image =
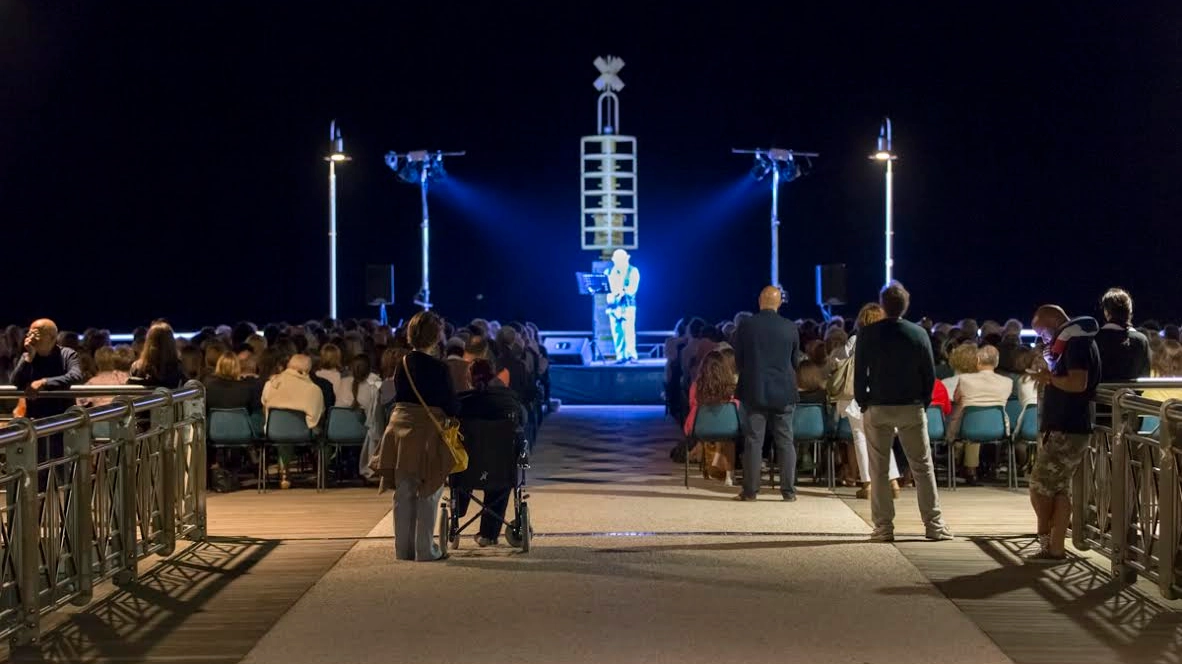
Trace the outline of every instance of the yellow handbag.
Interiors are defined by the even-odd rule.
[[[463,472],[468,468],[469,456],[462,443],[463,437],[460,431],[460,423],[453,418],[447,418],[443,424],[435,417],[419,392],[409,369],[406,356],[403,356],[403,367],[409,382],[417,398],[438,430],[440,437],[452,456],[453,462],[452,468],[449,474]]]

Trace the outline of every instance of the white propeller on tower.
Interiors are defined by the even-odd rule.
[[[614,92],[618,92],[622,90],[625,85],[618,75],[619,72],[625,65],[624,59],[613,56],[599,57],[593,62],[595,66],[600,72],[600,76],[595,80],[594,85],[601,92],[609,89]]]

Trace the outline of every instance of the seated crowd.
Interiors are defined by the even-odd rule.
[[[90,328],[82,334],[59,330],[51,320],[40,319],[26,329],[10,325],[0,337],[0,370],[28,394],[25,399],[4,405],[15,416],[43,417],[63,412],[74,401],[36,397],[37,391],[67,388],[75,384],[107,386],[134,384],[150,387],[178,388],[190,380],[204,384],[207,410],[242,409],[252,416],[256,436],[262,437],[267,413],[274,408],[300,411],[313,434],[323,435],[329,414],[335,407],[358,411],[369,434],[356,462],[357,473],[368,478],[375,474],[369,465],[397,402],[418,400],[397,375],[413,350],[406,325],[395,330],[370,320],[312,321],[297,325],[282,323],[259,327],[249,322],[205,328],[188,339],[177,337],[166,320],[155,321],[150,327],[135,329],[131,344],[112,345],[110,332]],[[446,389],[452,396],[493,385],[505,387],[523,409],[527,440],[534,441],[548,395],[548,359],[533,323],[501,323],[479,319],[462,326],[440,321],[438,340],[423,349],[447,363]],[[278,467],[281,488],[289,488],[288,459],[282,448]],[[233,460],[236,471],[259,462],[252,453],[251,458]],[[112,400],[110,396],[79,399],[81,405],[98,405]],[[220,459],[213,452],[209,457],[215,480]],[[475,382],[469,369],[479,363]]]

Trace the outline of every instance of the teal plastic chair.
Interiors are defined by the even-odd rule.
[[[1017,398],[1011,397],[1006,403],[1005,408],[1005,412],[1007,419],[1010,424],[1012,429],[1016,429],[1016,423],[1019,421],[1023,408]]]
[[[207,440],[209,448],[213,451],[214,461],[218,459],[218,451],[228,449],[244,449],[259,446],[259,437],[252,423],[251,416],[244,407],[234,409],[209,409],[207,420]],[[263,467],[260,463],[260,471],[258,477],[261,484]]]
[[[1138,429],[1138,433],[1148,436],[1155,436],[1160,426],[1160,418],[1157,416],[1141,416]]]
[[[305,412],[295,410],[273,408],[268,410],[266,417],[263,443],[260,464],[260,478],[259,491],[263,493],[266,489],[267,472],[266,451],[266,445],[277,446],[304,445],[313,442],[313,432],[307,425]]]
[[[844,416],[838,419],[834,432],[834,439],[839,442],[852,442],[853,439],[851,426],[848,418]]]
[[[742,431],[737,404],[733,402],[720,404],[699,405],[696,412],[694,422],[685,456],[685,487],[689,489],[689,451],[696,442],[703,441],[735,440],[737,446],[742,438]]]
[[[1016,463],[1013,445],[1009,434],[1005,409],[1003,406],[969,406],[964,409],[958,436],[958,440],[982,444],[1006,445],[1008,463],[1011,470],[1008,474],[1008,483],[1011,489],[1017,489],[1017,474],[1014,470]],[[955,454],[951,452],[949,465],[950,469],[954,469]]]
[[[949,458],[948,469],[948,489],[955,489],[955,477],[953,465],[954,457],[954,451],[946,440],[946,421],[943,411],[937,406],[929,406],[926,411],[927,429],[930,443],[933,448],[933,458],[934,451],[938,446],[943,445],[947,447],[947,454]]]
[[[365,443],[368,436],[368,429],[365,421],[366,417],[364,411],[343,407],[334,407],[329,410],[326,427],[326,434],[322,446],[337,449],[344,447],[362,447]],[[317,484],[318,490],[324,490],[326,485],[326,468],[324,463],[319,463]],[[323,457],[326,451],[322,449],[319,456]]]
[[[810,403],[806,404],[798,404],[795,409],[793,419],[793,438],[795,444],[813,444],[814,458],[819,460],[822,446],[826,447],[828,460],[826,479],[830,489],[834,489],[834,469],[833,446],[828,444],[826,421],[827,417],[826,407],[822,404]],[[773,463],[771,472],[772,476],[772,487],[776,487],[777,465]],[[814,482],[818,480],[816,466],[814,466]]]

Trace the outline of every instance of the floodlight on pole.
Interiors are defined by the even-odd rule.
[[[428,200],[429,184],[447,177],[443,162],[444,157],[465,156],[465,151],[452,152],[420,150],[404,153],[388,152],[385,158],[386,163],[404,183],[420,185],[422,218],[421,225],[422,274],[421,289],[414,302],[425,310],[431,309],[429,278],[429,253],[430,231]]]
[[[893,162],[897,160],[897,156],[892,152],[892,129],[889,117],[884,117],[877,141],[876,151],[869,157],[875,161],[886,163],[885,179],[885,283],[890,283],[893,278]]]
[[[337,295],[337,242],[336,219],[336,164],[351,161],[350,157],[344,152],[343,139],[339,128],[334,119],[330,124],[330,147],[329,154],[323,159],[329,163],[329,234],[330,291],[329,316],[334,320],[338,318]]]
[[[770,269],[771,285],[782,289],[779,279],[779,231],[780,221],[778,215],[778,191],[781,185],[790,182],[807,173],[812,168],[811,159],[820,156],[814,152],[801,152],[788,149],[774,148],[764,149],[731,149],[734,154],[754,154],[754,163],[750,174],[757,180],[762,180],[770,174],[772,197],[770,222],[771,244],[771,264]],[[804,158],[803,168],[796,158]]]

